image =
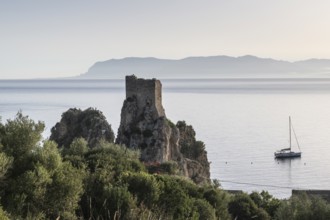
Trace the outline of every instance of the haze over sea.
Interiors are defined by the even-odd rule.
[[[292,189],[330,189],[330,141],[330,79],[324,78],[276,78],[260,79],[228,78],[226,79],[172,79],[162,80],[163,88],[163,104],[168,118],[174,122],[184,120],[193,126],[197,134],[197,138],[205,143],[211,165],[211,178],[219,179],[224,189],[251,191],[267,190],[278,198],[290,197]],[[51,127],[60,120],[61,114],[69,108],[81,108],[94,107],[102,111],[116,133],[120,120],[120,112],[125,96],[124,80],[0,80],[0,114],[3,123],[21,110],[35,120],[43,120],[46,124],[45,138],[49,137]],[[303,153],[301,159],[287,160],[274,160],[274,151],[289,146],[288,115],[292,117],[293,124]],[[296,145],[292,147],[297,150]]]

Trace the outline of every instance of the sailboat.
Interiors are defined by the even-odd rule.
[[[291,117],[289,117],[289,135],[290,143],[289,148],[285,148],[275,152],[274,154],[275,158],[290,158],[301,157],[301,153],[298,141],[294,130],[291,121]],[[291,150],[292,144],[291,145],[292,140],[291,136],[292,131],[293,131],[297,145],[299,149],[298,153]]]

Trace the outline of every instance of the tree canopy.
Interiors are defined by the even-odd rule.
[[[36,122],[19,112],[15,119],[0,124],[0,219],[238,219],[330,219],[330,205],[320,198],[305,195],[295,196],[287,200],[278,200],[266,192],[248,194],[244,193],[233,195],[222,190],[218,181],[200,186],[190,180],[178,175],[175,171],[175,166],[170,162],[163,165],[163,173],[152,172],[139,159],[139,152],[104,140],[92,147],[83,137],[73,139],[67,147],[60,147],[53,141],[48,140],[42,141],[42,133],[45,127],[43,122]]]

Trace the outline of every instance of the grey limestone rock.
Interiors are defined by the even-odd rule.
[[[61,121],[57,123],[51,130],[50,140],[54,140],[61,147],[68,147],[72,142],[76,138],[83,137],[88,143],[89,147],[95,147],[98,142],[103,139],[109,142],[114,142],[114,134],[110,125],[101,111],[91,108],[84,110],[79,109],[75,108],[71,108],[62,114]]]
[[[174,125],[171,121],[167,119],[162,104],[162,86],[160,81],[155,79],[139,79],[134,76],[126,76],[126,99],[124,102],[121,113],[121,121],[117,136],[116,143],[125,145],[129,148],[138,149],[141,151],[141,160],[147,163],[163,163],[169,161],[175,161],[178,165],[181,174],[190,178],[197,183],[209,182],[210,178],[209,168],[209,164],[204,146],[200,147],[199,143],[203,143],[195,140],[195,133],[191,126],[186,126],[183,130],[183,124],[178,123],[179,126]],[[192,150],[192,154],[182,151],[182,149],[187,151]],[[197,146],[198,150],[193,149]]]

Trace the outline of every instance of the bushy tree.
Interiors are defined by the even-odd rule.
[[[7,188],[5,197],[8,211],[15,214],[18,217],[26,218],[29,216],[32,218],[56,218],[60,216],[67,218],[74,218],[80,197],[83,191],[83,184],[84,172],[73,167],[71,164],[62,162],[62,159],[58,150],[57,145],[53,142],[45,142],[44,146],[37,149],[33,153],[31,157],[32,168],[27,170],[16,178],[11,179],[10,183]]]
[[[262,191],[261,193],[253,192],[250,195],[251,198],[258,207],[263,209],[273,218],[277,209],[278,209],[281,204],[281,202],[280,200],[275,198],[266,191]]]
[[[47,141],[42,144],[41,140],[44,124],[41,122],[36,123],[28,117],[19,112],[14,120],[8,120],[6,124],[0,126],[0,139],[2,147],[0,154],[1,159],[0,166],[2,173],[10,166],[10,169],[2,183],[1,192],[2,197],[1,200],[4,207],[15,219],[33,219],[56,218],[60,216],[66,218],[74,218],[83,189],[82,181],[84,177],[84,171],[74,168],[71,164],[63,162],[57,146],[54,142]]]
[[[154,204],[158,201],[160,194],[161,188],[163,187],[159,181],[155,178],[155,176],[144,172],[134,173],[130,172],[123,176],[123,180],[122,182],[128,186],[128,188],[129,192],[137,198],[138,205],[144,204],[147,208],[152,209]]]
[[[6,172],[6,180],[2,179],[0,191],[2,204],[6,210],[10,211],[10,209],[15,210],[15,214],[24,209],[24,205],[27,195],[28,194],[19,194],[15,192],[20,190],[20,187],[24,187],[24,179],[25,179],[34,174],[30,171],[33,167],[31,160],[34,152],[38,149],[44,128],[44,124],[41,122],[36,123],[27,116],[25,116],[20,112],[18,112],[15,119],[11,120],[7,120],[7,124],[1,124],[0,127],[1,163],[2,176]]]
[[[85,159],[85,155],[88,151],[88,145],[87,141],[83,138],[78,138],[74,139],[70,146],[67,148],[62,148],[62,154],[65,161],[69,161],[74,167],[82,169],[85,169],[87,165]]]
[[[88,176],[85,183],[86,187],[81,203],[84,217],[89,218],[113,219],[114,218],[129,219],[132,214],[130,210],[135,210],[137,204],[124,181],[123,176],[130,172],[134,173],[137,172],[145,171],[145,168],[139,160],[139,154],[122,146],[115,145],[110,143],[102,142],[96,147],[90,150],[84,155],[85,164],[87,164]]]
[[[76,211],[79,207],[79,202],[84,189],[83,186],[83,180],[85,176],[85,171],[74,168],[70,163],[64,162],[54,173],[52,177],[52,184],[48,186],[48,191],[46,201],[47,207],[49,211],[47,216],[53,219],[59,216],[63,217],[65,219],[76,219]]]
[[[170,218],[177,219],[184,219],[197,217],[197,211],[198,210],[194,209],[193,202],[194,202],[185,191],[184,187],[181,186],[174,176],[170,176],[164,175],[160,175],[156,177],[163,185],[159,199],[158,204],[157,204],[160,209],[164,214],[166,216]]]
[[[282,220],[287,219],[298,220],[315,220],[313,219],[323,220],[330,219],[330,205],[326,201],[319,197],[315,196],[307,196],[305,193],[300,195],[294,195],[288,200],[284,201],[281,205],[277,210],[275,214],[275,219]]]
[[[0,183],[3,180],[8,170],[12,165],[13,161],[13,158],[8,156],[4,153],[1,153],[0,151]],[[1,146],[0,148],[1,150]]]
[[[126,186],[109,186],[104,189],[104,197],[102,198],[105,198],[103,205],[104,212],[103,217],[105,217],[108,219],[131,219],[132,211],[136,208],[136,204],[133,198],[132,194],[130,194]]]
[[[84,138],[80,137],[73,140],[69,147],[70,148],[67,148],[63,149],[63,154],[66,155],[71,155],[84,156],[84,154],[88,152],[88,144],[86,140]]]
[[[197,211],[198,215],[198,219],[203,220],[211,220],[216,219],[215,211],[213,207],[205,200],[201,199],[195,199],[193,203],[193,204]]]
[[[58,149],[58,147],[56,143],[52,141],[45,141],[42,147],[40,147],[36,148],[32,155],[31,160],[32,164],[35,166],[41,165],[42,166],[51,174],[52,174],[61,166],[62,162],[62,158]]]
[[[42,133],[45,127],[44,123],[40,121],[36,123],[31,119],[27,116],[25,116],[20,112],[18,112],[14,120],[7,120],[6,124],[0,127],[0,131],[2,150],[6,155],[13,158],[13,175],[18,175],[25,171],[27,167],[28,169],[31,154],[39,145],[42,137]]]
[[[230,214],[229,216],[228,209],[229,197],[228,193],[218,188],[210,187],[204,187],[203,192],[203,198],[210,203],[215,210],[216,212],[216,216],[221,219],[223,220],[228,219],[230,219]]]
[[[270,219],[270,217],[262,208],[258,208],[256,204],[253,201],[248,195],[244,193],[239,193],[241,194],[234,195],[232,199],[229,203],[228,205],[228,209],[233,218],[240,220],[256,219],[259,220],[266,220]]]

